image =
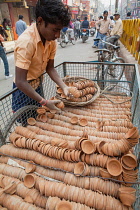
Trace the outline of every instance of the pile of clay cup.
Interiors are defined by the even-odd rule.
[[[136,189],[129,187],[123,187],[119,188],[119,197],[122,203],[127,206],[130,207],[131,207],[132,204],[136,201],[136,197],[135,192],[136,194]]]
[[[86,154],[91,154],[95,152],[96,150],[96,145],[91,141],[85,138],[80,138],[82,139],[78,139],[75,143],[75,148],[81,150]]]
[[[86,118],[82,118],[80,119],[76,116],[75,116],[70,119],[70,123],[74,125],[79,125],[83,127],[87,126],[88,124],[88,120]]]
[[[82,162],[78,162],[77,164],[76,162],[74,169],[74,174],[77,176],[81,176],[79,175],[86,176],[90,174],[90,169],[88,165],[86,163]]]
[[[66,85],[70,87],[69,90],[70,93],[72,97],[70,97],[66,96],[61,88],[57,86],[57,93],[56,97],[60,99],[65,103],[68,101],[69,103],[71,102],[75,102],[79,104],[79,103],[84,102],[82,103],[91,101],[93,97],[98,91],[100,92],[98,85],[93,81],[85,78],[79,77],[66,77],[68,78],[64,78],[63,82],[64,81]],[[71,103],[71,105],[73,104],[74,106],[74,103]]]
[[[129,143],[131,147],[133,147],[138,143],[139,137],[139,132],[137,128],[138,127],[134,127],[128,131],[125,136],[125,138]]]

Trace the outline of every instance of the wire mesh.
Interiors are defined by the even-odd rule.
[[[114,87],[108,89],[109,93],[127,96],[131,96],[131,91],[133,92],[132,105],[131,111],[133,124],[140,130],[140,94],[139,74],[136,65],[126,64],[113,64],[108,63],[84,62],[65,62],[56,67],[56,69],[61,77],[63,77],[67,75],[72,76],[78,76],[87,78],[96,81],[102,90],[107,86],[113,83]],[[21,125],[26,126],[26,119],[30,117],[35,117],[35,110],[37,106],[41,106],[37,102],[24,95],[17,97],[21,94],[17,88],[14,89],[0,98],[0,134],[1,142],[5,142],[5,132],[12,132],[17,125]],[[56,87],[55,83],[51,80],[46,73],[35,81],[31,82],[32,87],[41,95],[47,99],[49,99],[53,96],[55,96],[56,91]],[[137,189],[137,200],[135,204],[134,209],[139,209],[140,197],[139,199],[140,191],[139,186],[135,185]],[[139,150],[140,146],[138,143],[134,149],[135,154],[139,160],[140,159],[139,154]],[[116,74],[115,76],[111,75],[111,70],[113,69],[117,71],[119,75],[121,71],[121,77],[117,79]],[[31,109],[30,105],[35,105]],[[139,168],[139,177],[140,175],[140,166]],[[16,112],[16,114],[13,113]]]

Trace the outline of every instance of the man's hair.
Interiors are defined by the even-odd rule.
[[[19,15],[19,19],[23,19],[23,16],[21,15]]]
[[[103,13],[103,15],[108,14],[108,11],[106,9]]]
[[[87,17],[83,18],[86,20],[87,20]]]
[[[99,16],[100,19],[103,19],[103,16]]]
[[[114,20],[113,16],[110,16],[110,19],[113,20]]]
[[[127,16],[131,16],[131,12],[129,12],[128,11]]]
[[[35,12],[36,16],[36,21],[38,17],[43,17],[41,18],[45,21],[45,25],[46,27],[48,23],[53,24],[62,24],[62,26],[68,26],[69,23],[71,18],[71,14],[69,8],[69,7],[64,5],[61,0],[38,0],[37,5],[36,3],[36,8]]]

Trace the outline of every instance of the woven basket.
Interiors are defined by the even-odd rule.
[[[56,97],[57,98],[64,102],[64,104],[72,106],[84,106],[90,104],[100,96],[100,90],[99,86],[95,83],[95,86],[97,90],[96,92],[90,100],[85,102],[73,102],[61,97],[57,92]],[[62,79],[64,80],[62,81],[67,82],[77,82],[81,80],[89,80],[89,79],[82,77],[66,77]]]

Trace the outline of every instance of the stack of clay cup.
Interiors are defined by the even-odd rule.
[[[97,90],[95,86],[95,83],[93,81],[86,79],[81,79],[81,80],[73,82],[68,82],[67,80],[66,85],[70,87],[70,93],[74,96],[72,97],[68,97],[64,95],[66,94],[64,94],[62,89],[58,87],[57,88],[57,94],[59,94],[61,98],[64,98],[70,101],[75,102],[85,102],[91,100],[93,96],[96,92]]]

